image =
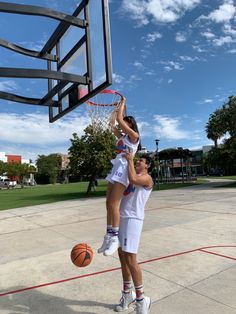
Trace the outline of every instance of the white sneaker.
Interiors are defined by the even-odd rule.
[[[118,312],[122,312],[128,310],[128,309],[131,305],[135,303],[136,296],[133,290],[129,293],[124,293],[126,292],[122,291],[122,296],[119,304],[115,306],[114,311]]]
[[[102,253],[108,248],[111,237],[109,234],[106,234],[104,237],[104,239],[102,245],[97,251],[98,253]]]
[[[144,297],[142,301],[136,301],[136,314],[148,314],[150,310],[151,306],[151,299],[149,297],[145,296]]]
[[[112,236],[110,239],[108,246],[108,248],[104,251],[104,255],[107,256],[109,256],[113,254],[117,251],[120,246],[119,240],[118,236]]]

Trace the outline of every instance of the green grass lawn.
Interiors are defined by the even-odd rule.
[[[236,176],[212,176],[208,178],[215,179],[213,178],[220,179],[226,179],[235,180],[236,182]]]
[[[53,185],[39,185],[34,187],[30,187],[18,188],[7,190],[0,190],[0,210],[29,206],[51,203],[61,201],[85,198],[87,197],[86,193],[88,182],[80,182],[78,183],[61,184]],[[186,183],[179,182],[177,183],[167,183],[160,184],[160,190],[170,189],[184,187],[196,184],[200,184],[207,181],[198,180],[198,181]],[[99,184],[95,191],[92,191],[90,197],[94,197],[105,196],[106,194],[107,185],[106,181],[99,181]],[[158,190],[158,186],[155,186],[154,190]]]
[[[236,176],[216,176],[218,177],[214,176],[212,176],[208,178],[215,179],[213,178],[218,179],[227,179],[235,181],[235,182],[230,183],[226,185],[221,185],[223,186],[221,187],[228,188],[235,188],[236,186]],[[221,186],[217,187],[220,188]]]
[[[77,183],[62,184],[52,185],[39,185],[34,187],[30,187],[18,188],[7,190],[0,190],[0,210],[21,207],[37,205],[55,202],[83,198],[87,197],[86,193],[88,182],[81,182]],[[99,183],[99,185],[96,189],[96,191],[91,193],[91,196],[104,196],[106,191],[106,187],[107,185],[105,181]]]

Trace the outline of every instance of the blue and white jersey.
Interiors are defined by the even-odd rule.
[[[132,143],[130,140],[128,135],[125,135],[118,139],[117,144],[116,151],[117,149],[117,154],[116,158],[112,159],[111,162],[113,165],[119,162],[127,164],[127,161],[123,156],[124,153],[129,152],[133,154],[134,155],[137,151],[139,143],[139,139],[136,143]]]
[[[149,188],[142,186],[138,186],[130,184],[129,185],[124,192],[123,198],[122,198],[120,206],[120,217],[123,218],[133,218],[141,220],[145,219],[144,218],[144,214],[145,206],[152,190],[152,188],[153,187]]]

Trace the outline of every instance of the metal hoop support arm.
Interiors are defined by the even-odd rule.
[[[38,105],[45,106],[58,107],[58,102],[54,101],[49,104],[41,103],[41,99],[34,98],[30,98],[22,96],[21,96],[14,94],[0,91],[0,99],[3,99],[15,102],[17,102],[32,105]]]
[[[41,51],[35,51],[28,49],[22,47],[14,44],[5,40],[1,39],[0,40],[0,46],[5,47],[3,48],[9,49],[15,52],[26,55],[32,57],[43,59],[51,61],[57,61],[57,56],[52,54],[46,53],[43,55],[41,55]]]
[[[63,72],[47,70],[34,69],[16,68],[8,68],[0,67],[0,77],[4,77],[25,78],[39,78],[60,80],[65,81],[83,84],[86,85],[88,84],[88,78],[84,76],[77,75]]]
[[[43,16],[62,21],[69,23],[69,24],[83,28],[85,28],[87,23],[86,21],[70,15],[65,14],[61,12],[42,7],[38,6],[26,5],[17,4],[13,3],[0,2],[0,12],[11,13],[27,15],[32,15]]]

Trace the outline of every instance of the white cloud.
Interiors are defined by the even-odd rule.
[[[124,12],[128,13],[131,18],[137,21],[140,26],[146,25],[150,22],[149,21],[146,15],[147,15],[146,11],[147,7],[147,5],[146,1],[134,0],[123,0],[122,5]]]
[[[115,83],[119,84],[123,82],[124,78],[124,77],[118,74],[114,73],[112,74],[114,75],[112,75],[114,83]]]
[[[217,38],[212,41],[215,46],[223,46],[225,44],[229,44],[235,41],[233,39],[231,36],[222,36],[218,38]]]
[[[191,10],[198,4],[202,1],[200,0],[165,0],[167,1],[159,0],[149,0],[148,3],[147,8],[147,12],[152,15],[157,22],[161,22],[165,23],[174,22],[178,20],[181,16],[183,16],[186,11]]]
[[[206,32],[202,32],[201,35],[206,38],[209,39],[211,39],[215,37],[215,35],[210,31],[204,31]]]
[[[162,38],[162,34],[158,32],[155,32],[147,34],[146,38],[146,42],[151,43],[153,43],[158,39]]]
[[[159,61],[161,62],[156,62],[164,65],[164,70],[167,72],[174,70],[183,70],[184,68],[179,62],[173,61]]]
[[[236,10],[235,6],[234,5],[234,1],[232,0],[225,0],[223,4],[219,6],[219,8],[210,13],[208,16],[209,19],[217,23],[228,22],[234,17]]]
[[[232,49],[230,50],[226,51],[231,54],[236,54],[236,49]]]
[[[201,0],[151,0],[122,0],[122,7],[125,13],[128,13],[131,18],[137,21],[140,26],[147,25],[151,21],[163,23],[171,23],[175,22],[184,15],[186,11],[191,10],[196,6],[201,3]]]
[[[68,115],[66,119],[61,119],[51,124],[48,121],[48,115],[39,113],[21,114],[11,113],[13,114],[0,113],[0,132],[1,136],[0,141],[2,150],[6,151],[9,150],[8,153],[17,153],[16,149],[20,155],[23,152],[28,154],[23,158],[32,158],[33,154],[35,158],[39,153],[55,152],[59,153],[58,148],[66,150],[70,144],[69,139],[72,138],[72,134],[75,133],[82,135],[83,131],[90,121],[86,114],[82,115],[74,114]],[[31,151],[31,154],[26,153]]]
[[[234,36],[235,38],[236,34],[236,30],[232,28],[233,27],[229,24],[224,24],[223,30],[224,34]]]
[[[182,61],[189,62],[199,61],[200,60],[199,57],[192,57],[184,55],[185,56],[180,56],[180,58]]]
[[[18,90],[19,87],[18,86],[16,82],[12,80],[8,80],[4,81],[0,81],[0,91],[8,92],[12,92]]]
[[[168,79],[168,84],[171,84],[173,81],[173,79]]]
[[[185,33],[181,32],[177,32],[176,35],[176,39],[175,37],[176,42],[185,42],[187,39],[187,35]]]
[[[154,131],[157,137],[158,137],[169,140],[176,140],[187,139],[192,138],[192,133],[191,135],[189,131],[181,130],[181,122],[180,118],[176,117],[177,118],[172,118],[167,116],[155,115],[154,118],[156,125],[154,125]]]
[[[206,52],[205,48],[204,50],[200,45],[192,45],[192,48],[198,52],[201,53]]]
[[[147,137],[151,135],[150,130],[150,124],[147,122],[143,121],[139,121],[137,122],[138,126],[139,132],[140,133],[142,137]]]
[[[136,68],[140,70],[144,69],[144,66],[141,62],[135,61],[133,64]]]
[[[213,101],[213,99],[206,99],[202,102],[207,103],[212,103]]]
[[[150,70],[144,73],[147,75],[152,76],[154,76],[156,74],[154,70]]]
[[[142,79],[142,78],[134,74],[130,75],[130,76],[128,80],[127,79],[127,84],[132,84],[136,82],[137,81],[141,81]]]

